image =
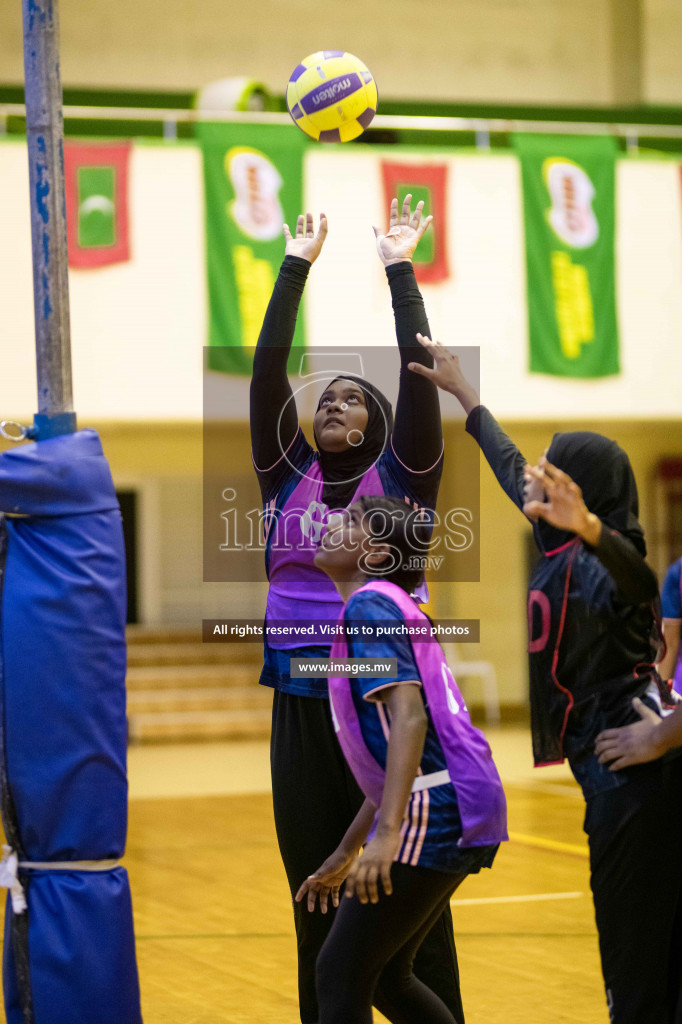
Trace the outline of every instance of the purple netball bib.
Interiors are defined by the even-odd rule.
[[[468,711],[439,644],[434,642],[412,643],[412,650],[424,690],[426,706],[445,756],[450,779],[446,784],[454,787],[462,824],[462,836],[457,845],[468,847],[494,844],[507,839],[506,802],[501,782],[487,742],[482,732],[472,725]],[[345,757],[359,785],[367,797],[378,806],[381,801],[386,773],[365,745],[348,678],[329,678],[329,692],[333,722]],[[374,591],[394,601],[406,620],[421,620],[428,625],[428,619],[401,587],[385,581],[373,581],[361,588],[361,592]],[[349,657],[345,638],[334,642],[331,651],[331,658],[342,659]],[[343,623],[343,612],[338,622]]]
[[[673,678],[673,690],[682,698],[682,643],[681,641],[678,653],[678,658]],[[680,591],[681,607],[682,605],[682,572],[680,578]]]
[[[286,502],[273,527],[274,533],[270,547],[269,578],[270,585],[267,600],[266,617],[269,622],[303,620],[335,624],[343,603],[329,577],[314,565],[314,557],[331,510],[322,502],[323,480],[319,462],[315,461],[306,472]],[[375,463],[360,479],[353,501],[360,495],[383,495],[383,488]],[[305,642],[299,638],[291,641],[274,640],[269,641],[271,647],[281,649],[303,646]],[[322,636],[310,636],[309,644],[329,644],[329,639]]]

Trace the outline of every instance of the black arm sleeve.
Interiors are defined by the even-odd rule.
[[[658,589],[656,576],[630,541],[603,523],[599,544],[594,548],[585,546],[598,557],[613,579],[620,594],[629,605],[647,603],[656,596]],[[500,485],[520,510],[523,506],[524,467],[527,461],[485,406],[478,406],[471,411],[466,423],[466,429],[478,442]]]
[[[441,455],[443,442],[438,390],[432,382],[408,369],[408,362],[418,362],[431,367],[433,363],[432,357],[416,342],[416,332],[430,337],[430,330],[422,297],[417,284],[412,262],[401,262],[385,268],[390,285],[401,364],[399,389],[393,434],[393,447],[398,458],[409,470],[422,471],[431,468]]]
[[[524,503],[524,470],[527,461],[513,442],[502,429],[492,414],[486,407],[481,405],[474,408],[468,416],[465,427],[467,431],[476,440],[502,488],[521,511]]]
[[[612,530],[603,523],[599,542],[595,548],[588,547],[598,558],[613,579],[620,595],[629,604],[635,605],[648,603],[656,597],[658,592],[657,577],[631,542],[617,531]]]
[[[307,261],[293,256],[285,256],[265,316],[254,355],[253,370],[250,391],[250,422],[253,459],[258,470],[266,470],[277,461],[293,440],[298,429],[297,411],[287,376],[287,362],[294,334],[298,309],[311,264]],[[284,413],[278,434],[279,417],[284,408]]]

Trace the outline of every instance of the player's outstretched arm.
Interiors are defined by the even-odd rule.
[[[295,331],[298,310],[310,267],[321,251],[327,232],[326,215],[321,214],[317,233],[315,233],[312,214],[298,216],[294,237],[286,224],[283,228],[286,243],[284,256],[298,259],[284,260],[266,311],[253,359],[253,373],[250,392],[250,417],[253,461],[258,470],[266,472],[279,463],[283,452],[288,449],[299,429],[297,412],[287,374],[287,363]]]
[[[402,261],[411,261],[419,241],[433,220],[432,215],[422,218],[424,202],[420,201],[412,214],[411,207],[412,194],[408,194],[403,203],[402,210],[399,210],[398,198],[394,198],[391,202],[389,216],[389,229],[384,235],[377,226],[373,226],[379,258],[386,267]]]
[[[598,735],[595,746],[595,751],[601,764],[609,764],[609,770],[614,771],[633,765],[656,760],[669,750],[682,745],[682,703],[677,705],[673,713],[665,718],[661,718],[636,697],[632,703],[640,717],[640,721],[628,726],[606,730]]]

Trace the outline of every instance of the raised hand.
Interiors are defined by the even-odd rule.
[[[283,224],[283,231],[286,241],[285,254],[298,257],[314,263],[320,253],[327,235],[328,228],[326,214],[320,213],[318,232],[314,232],[313,217],[311,213],[298,215],[295,238],[291,233],[288,224]]]
[[[526,465],[525,474],[527,484],[531,478],[541,485],[546,495],[546,501],[532,500],[524,504],[523,511],[533,522],[542,519],[557,528],[573,532],[594,547],[598,542],[601,532],[601,521],[586,508],[580,487],[564,472],[551,464],[542,456],[537,466]]]
[[[467,414],[480,403],[478,392],[462,373],[458,356],[451,352],[439,342],[433,341],[417,332],[416,339],[434,359],[433,369],[420,363],[412,362],[407,365],[410,370],[429,379],[438,387],[453,394],[457,398]]]
[[[389,231],[383,235],[378,227],[373,226],[379,256],[385,266],[404,261],[410,261],[420,239],[434,218],[429,216],[422,220],[423,200],[418,203],[414,212],[410,212],[412,195],[408,194],[403,202],[402,211],[400,211],[397,198],[393,199],[390,206]]]

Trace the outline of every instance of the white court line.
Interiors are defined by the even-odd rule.
[[[586,894],[582,892],[569,892],[565,893],[547,893],[502,897],[459,899],[452,899],[450,902],[453,906],[512,903],[532,902],[553,900],[574,899],[582,897]]]

